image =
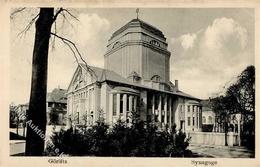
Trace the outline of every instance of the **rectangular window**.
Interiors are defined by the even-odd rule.
[[[188,105],[188,112],[190,112],[190,105]]]
[[[76,124],[79,124],[79,112],[77,112],[76,120]]]
[[[192,125],[191,124],[191,119],[192,118],[188,117],[188,126]]]
[[[195,117],[193,117],[193,127],[195,124]]]
[[[147,115],[147,122],[151,122],[151,115]]]
[[[155,122],[158,122],[158,115],[153,116],[155,117]]]
[[[135,106],[134,107],[135,103],[136,102],[134,102],[136,97],[134,96],[132,96],[132,109],[134,112]]]
[[[127,95],[127,111],[130,111],[129,104],[129,95]]]
[[[161,117],[161,120],[162,118],[161,122],[164,123],[164,120],[165,116],[163,114]]]
[[[179,106],[179,111],[182,112],[182,105]]]
[[[155,95],[155,108],[157,111],[159,104],[159,96],[157,95]]]
[[[152,109],[152,104],[153,106],[152,101],[152,97],[153,99],[152,94],[148,94],[147,97],[147,107],[148,109]]]
[[[113,116],[117,115],[116,114],[117,106],[117,94],[113,94]]]
[[[168,98],[167,103],[167,110],[170,110],[170,98]]]
[[[93,125],[94,123],[94,119],[93,115],[91,115],[90,120],[90,125]]]
[[[136,107],[138,112],[140,107],[141,106],[140,101],[140,97],[138,96],[136,96]]]
[[[120,94],[120,113],[123,113],[123,94]]]
[[[163,97],[161,97],[161,110],[164,110],[164,102],[165,98]]]

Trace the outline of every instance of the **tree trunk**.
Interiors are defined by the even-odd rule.
[[[26,121],[24,119],[23,126],[23,137],[27,137],[25,135]]]
[[[16,132],[18,136],[19,134],[19,116],[17,116],[16,127]]]
[[[41,8],[40,11],[39,16],[36,22],[36,28],[34,46],[33,52],[32,73],[31,88],[29,108],[27,121],[30,121],[31,123],[27,125],[27,130],[26,145],[25,156],[42,156],[44,149],[44,139],[46,128],[46,102],[47,80],[48,54],[49,41],[54,12],[54,8]],[[34,130],[36,126],[38,130],[39,129],[38,133]]]

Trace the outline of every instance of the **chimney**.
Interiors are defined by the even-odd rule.
[[[178,80],[175,80],[175,86],[177,92],[179,90],[178,85]]]

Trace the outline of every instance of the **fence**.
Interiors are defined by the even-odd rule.
[[[225,133],[207,132],[187,132],[188,136],[192,137],[190,143],[193,144],[212,145],[217,145],[224,146],[225,144]],[[227,138],[227,142],[228,146],[231,146],[238,145],[239,140],[238,136],[239,137],[237,133],[229,132],[228,131]]]

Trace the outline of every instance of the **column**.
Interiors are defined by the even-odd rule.
[[[126,113],[127,109],[127,94],[124,94],[123,97],[123,120],[126,121],[127,117],[127,111]]]
[[[161,107],[162,104],[161,103],[162,98],[160,94],[159,96],[159,100],[158,111],[158,119],[161,124],[161,118],[162,114]]]
[[[116,116],[118,117],[119,120],[120,118],[120,93],[117,93],[117,109],[116,112],[117,110],[116,114],[117,112]]]
[[[194,130],[193,120],[195,107],[193,106],[195,105],[191,105],[191,109],[192,107],[191,112],[191,119],[192,129]]]
[[[113,94],[111,94],[113,93],[109,94],[109,122],[111,122],[111,127],[113,123]]]
[[[129,113],[128,113],[130,117],[129,116],[129,120],[130,124],[132,122],[132,118],[131,120],[133,110],[132,105],[133,101],[133,97],[131,94],[129,97]]]
[[[195,127],[197,130],[197,106],[193,106],[195,107],[194,117],[195,115]]]
[[[155,96],[153,93],[152,98],[152,117],[151,115],[152,119],[152,122],[155,122]]]
[[[172,118],[171,120],[172,116],[172,99],[170,96],[169,101],[169,126],[171,129],[172,125]]]
[[[89,96],[88,101],[88,114],[90,114],[91,110],[91,100],[92,102],[91,90],[89,88],[88,94],[88,98]]]
[[[137,105],[137,96],[135,96],[133,97],[134,109],[133,109],[136,113]]]
[[[165,96],[164,103],[164,122],[166,126],[167,122],[167,109],[168,111],[167,106],[167,100],[168,100],[167,96]]]
[[[197,125],[198,131],[200,128],[200,111],[201,113],[199,106],[197,108],[198,112],[197,116],[198,118]]]
[[[134,105],[132,105],[133,101],[132,103],[133,97],[131,94],[129,97],[129,112],[132,112],[133,110],[132,106]]]

